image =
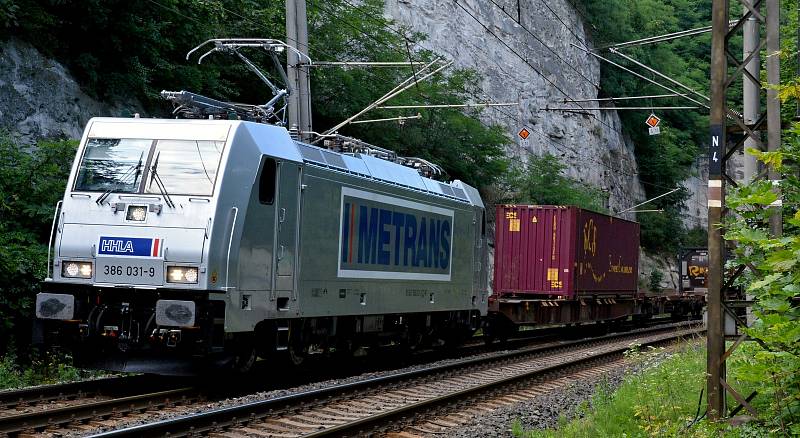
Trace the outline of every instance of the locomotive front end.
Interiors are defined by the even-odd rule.
[[[74,350],[77,358],[89,362],[101,360],[100,368],[130,370],[129,359],[137,355],[158,352],[159,357],[208,355],[213,352],[215,341],[214,319],[223,316],[219,301],[210,300],[208,291],[218,286],[218,268],[209,257],[216,205],[215,194],[231,127],[229,123],[183,123],[172,121],[136,119],[93,119],[88,125],[77,154],[64,197],[56,212],[50,245],[52,251],[49,276],[36,300],[36,315],[49,339],[68,345]]]

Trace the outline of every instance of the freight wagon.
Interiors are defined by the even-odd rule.
[[[499,205],[496,210],[494,289],[489,301],[488,331],[500,335],[521,325],[573,324],[623,320],[631,316],[648,318],[655,314],[665,313],[681,307],[665,297],[649,295],[638,290],[639,224],[634,222],[570,206],[510,205]]]
[[[679,259],[680,278],[679,289],[680,294],[695,295],[693,294],[706,295],[708,288],[708,280],[707,276],[708,268],[708,252],[707,248],[687,248],[680,254]]]

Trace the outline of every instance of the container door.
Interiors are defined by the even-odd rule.
[[[274,293],[279,297],[291,297],[296,300],[296,290],[295,283],[297,262],[298,258],[299,227],[300,191],[301,166],[295,163],[287,162],[279,162],[278,170],[279,174],[278,193],[276,209],[277,227],[276,249],[275,253],[276,265],[274,284]]]

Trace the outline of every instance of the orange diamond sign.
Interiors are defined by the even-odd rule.
[[[522,139],[526,141],[530,134],[530,132],[527,128],[523,128],[518,132],[518,136]]]
[[[649,127],[654,128],[660,123],[660,118],[651,113],[648,117],[645,122]]]

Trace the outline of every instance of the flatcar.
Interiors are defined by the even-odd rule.
[[[487,312],[488,284],[484,205],[476,189],[460,181],[445,183],[425,177],[417,169],[373,156],[368,145],[342,153],[296,141],[284,127],[238,120],[181,120],[130,118],[92,118],[79,144],[64,196],[57,208],[51,238],[48,277],[36,299],[35,312],[49,340],[72,347],[79,364],[97,368],[165,373],[197,372],[208,367],[248,370],[257,358],[284,355],[297,364],[312,354],[338,352],[354,353],[388,343],[413,346],[457,342],[475,332]]]

